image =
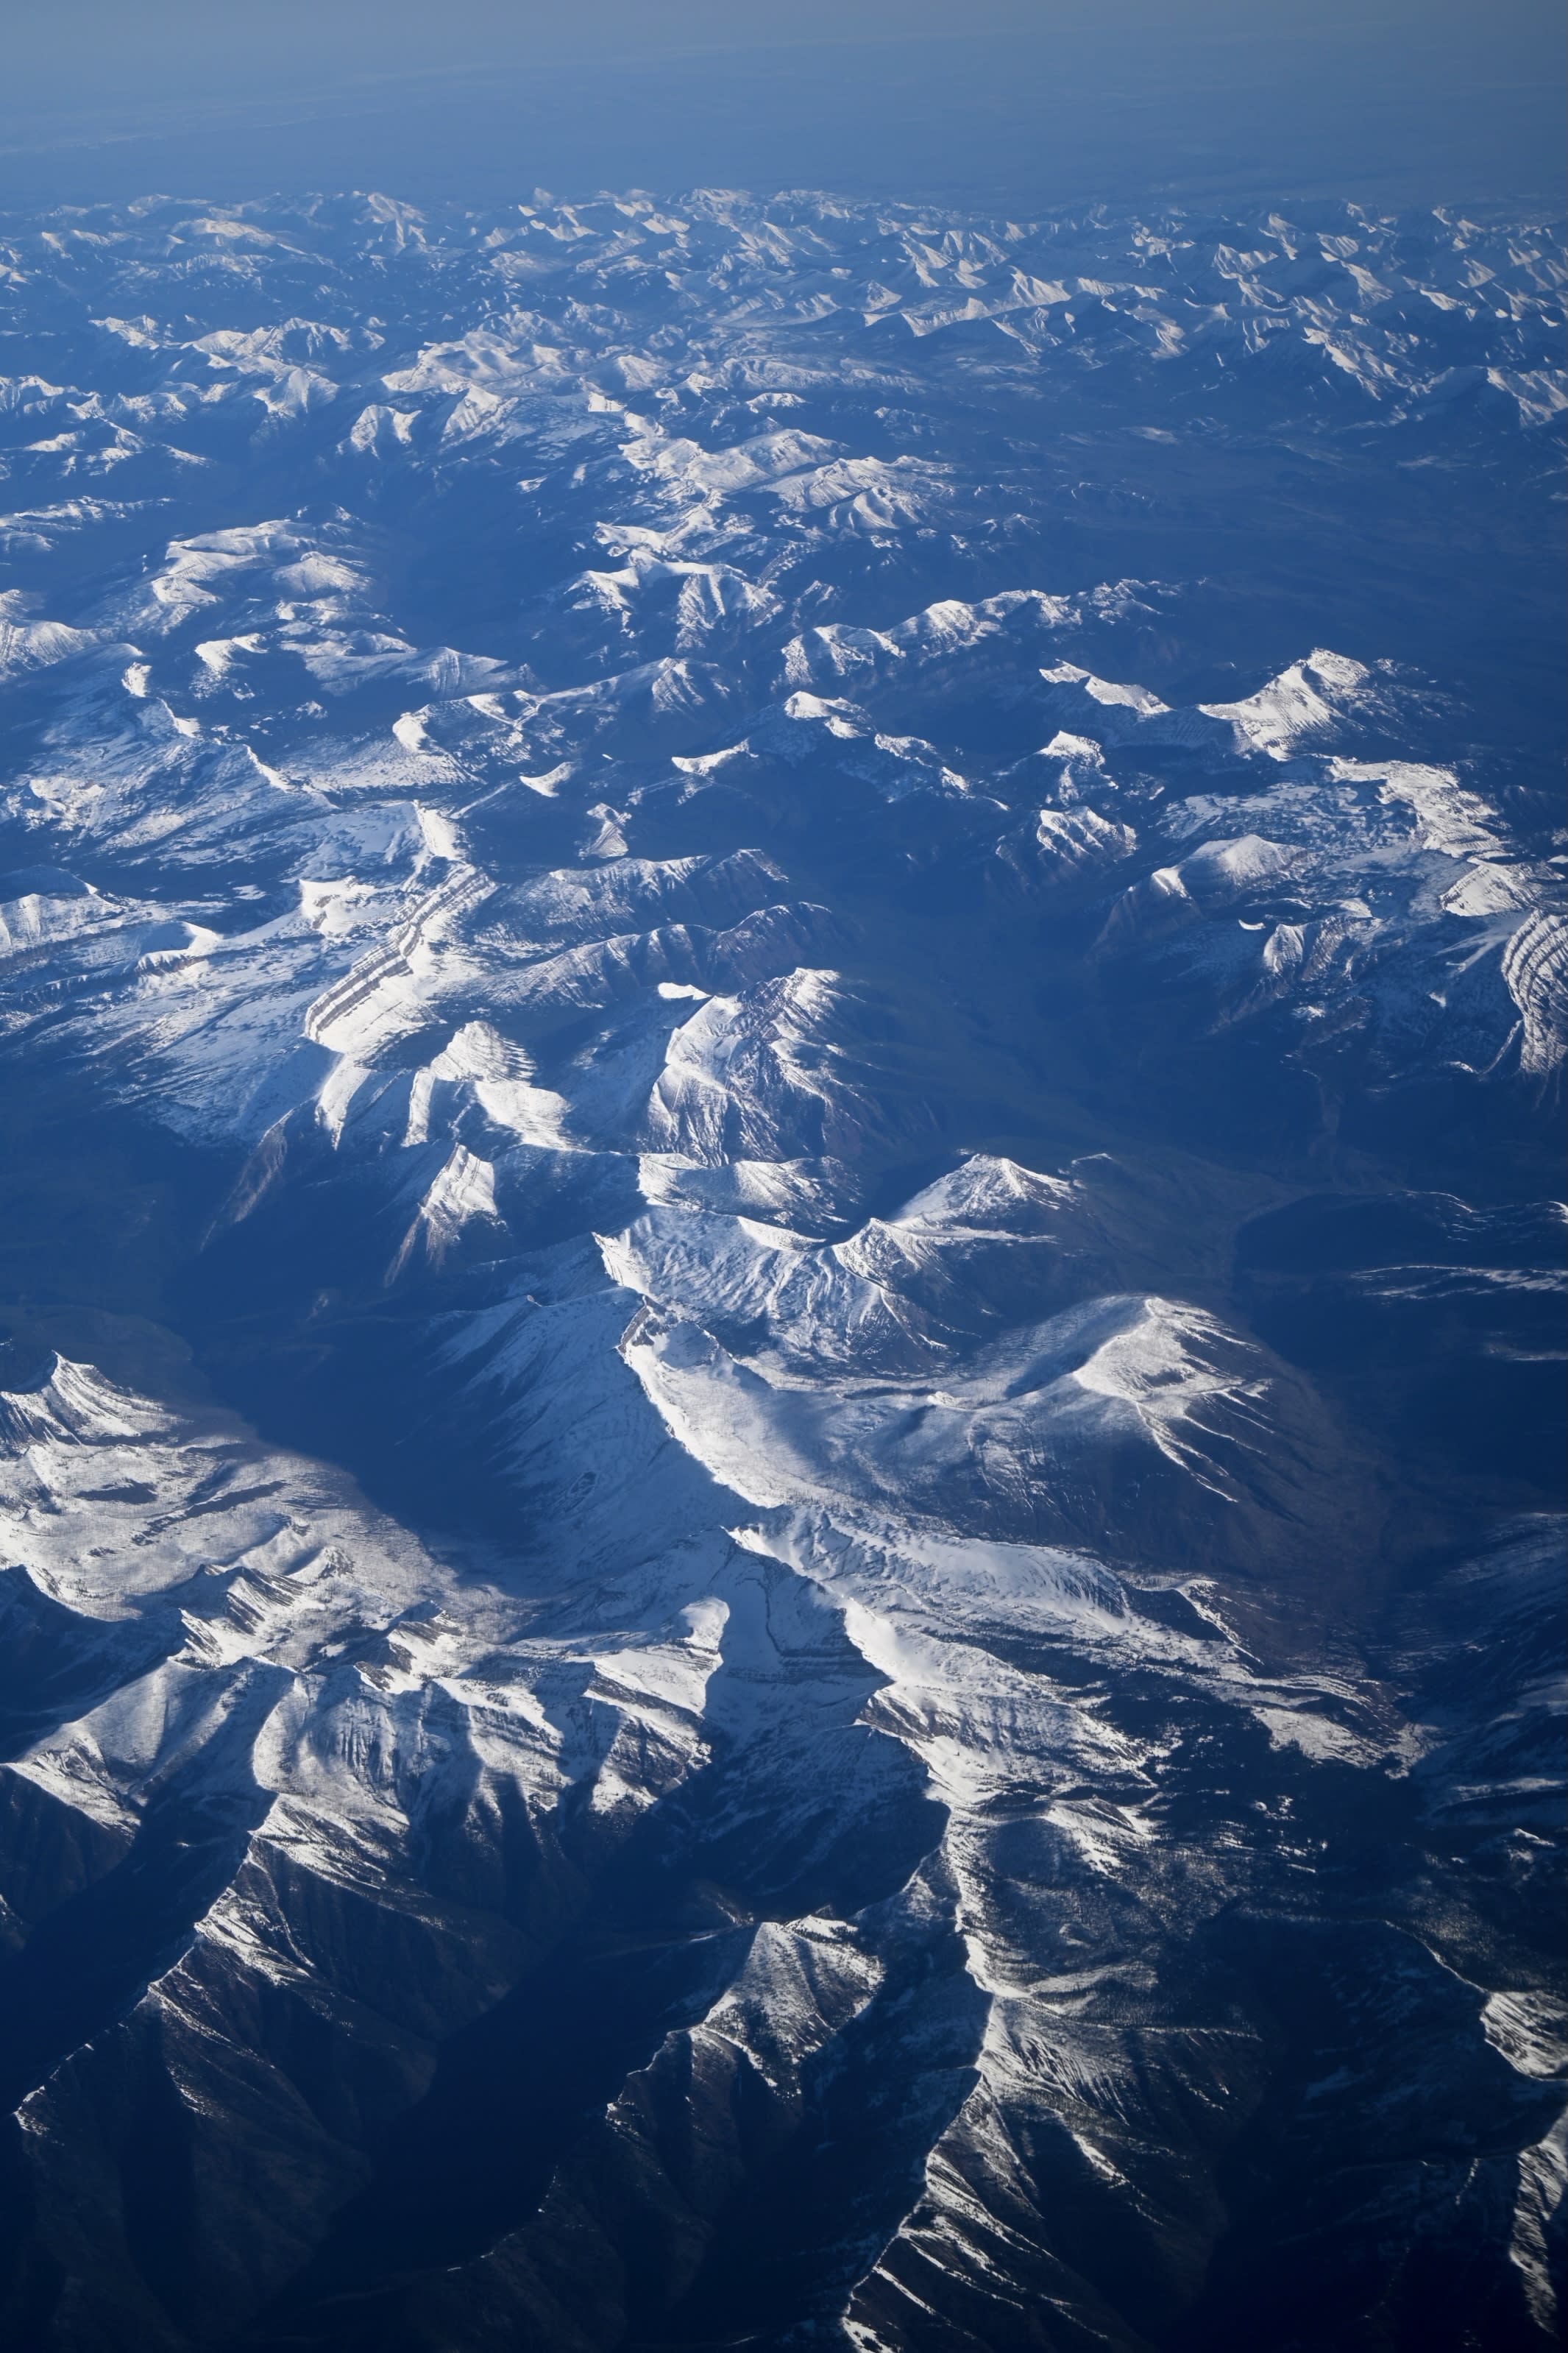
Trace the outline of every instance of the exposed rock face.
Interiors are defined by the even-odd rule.
[[[1347,652],[1262,633],[1309,451],[1343,564],[1432,518],[1500,554],[1553,426],[1557,246],[1529,224],[1060,221],[1025,228],[714,194],[427,221],[381,196],[216,212],[159,202],[16,234],[10,287],[50,372],[10,381],[4,416],[21,587],[0,623],[17,750],[0,787],[0,953],[8,1095],[0,1405],[0,2040],[10,2124],[0,2186],[0,2326],[31,2353],[838,2346],[865,2353],[1533,2347],[1552,2341],[1563,2196],[1560,1994],[1562,1211],[1547,1199],[1563,1050],[1562,840],[1510,756],[1525,689],[1481,708],[1373,641],[1373,597]],[[1198,499],[1257,512],[1241,595],[1169,577]],[[1081,582],[1085,513],[1117,556]]]

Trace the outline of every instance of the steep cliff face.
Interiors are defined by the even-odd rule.
[[[1563,1085],[1561,881],[1522,652],[1490,703],[1373,635],[1381,591],[1279,575],[1312,535],[1293,469],[1317,467],[1332,529],[1415,593],[1433,491],[1501,597],[1559,401],[1545,349],[1562,271],[1543,230],[1458,221],[974,223],[713,195],[426,220],[381,196],[214,212],[159,202],[18,232],[7,267],[48,372],[9,383],[7,541],[23,578],[0,632],[18,754],[0,789],[0,952],[8,1089],[0,1391],[0,2047],[10,2120],[0,2190],[0,2315],[29,2348],[783,2347],[1524,2348],[1551,2341],[1563,2177],[1559,2044],[1561,1209],[1546,1198]],[[1434,643],[1465,591],[1453,559],[1426,596]],[[1331,605],[1356,650],[1313,644]]]

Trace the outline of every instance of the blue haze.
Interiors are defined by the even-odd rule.
[[[1563,24],[1543,5],[894,7],[63,5],[8,26],[0,186],[0,2342],[46,2353],[1539,2353],[1558,2340],[1563,2259],[1564,1099]]]

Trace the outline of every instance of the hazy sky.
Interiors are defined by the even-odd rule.
[[[9,12],[0,104],[0,204],[93,200],[153,187],[231,196],[282,186],[362,185],[494,201],[537,181],[569,195],[599,185],[815,185],[1029,204],[1143,193],[1350,193],[1396,202],[1554,196],[1563,185],[1559,132],[1565,37],[1560,0],[52,0]]]

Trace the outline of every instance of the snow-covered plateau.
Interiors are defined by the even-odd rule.
[[[429,216],[375,194],[218,208],[160,198],[0,223],[0,688],[7,719],[0,787],[0,2337],[31,2353],[553,2353],[822,2347],[854,2353],[1526,2353],[1556,2341],[1567,2146],[1562,2080],[1562,1117],[1568,980],[1544,512],[1561,465],[1563,238],[1544,222],[1333,212],[976,221],[912,208],[712,190]]]

